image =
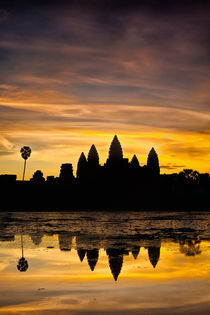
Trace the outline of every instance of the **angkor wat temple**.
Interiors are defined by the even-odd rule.
[[[77,178],[79,181],[100,182],[106,180],[122,181],[131,180],[131,181],[138,178],[148,176],[158,176],[160,173],[159,162],[157,154],[153,147],[149,153],[147,161],[147,166],[141,166],[135,154],[130,162],[129,162],[128,158],[123,158],[123,151],[120,143],[117,136],[115,135],[111,143],[109,151],[109,155],[104,166],[101,166],[99,162],[99,156],[96,148],[94,144],[91,147],[88,154],[87,160],[84,153],[82,152],[78,162],[77,169]],[[63,173],[66,164],[64,164],[61,169],[60,179],[65,180]]]
[[[131,181],[142,180],[149,176],[156,177],[160,174],[160,170],[158,156],[153,147],[149,153],[147,161],[147,165],[141,166],[135,154],[130,162],[129,162],[128,158],[123,158],[123,151],[120,143],[117,136],[115,135],[111,143],[109,151],[109,155],[104,166],[100,165],[99,159],[99,155],[96,148],[94,144],[90,148],[87,159],[83,151],[81,154],[77,165],[76,180],[74,177],[72,164],[68,163],[61,165],[60,176],[56,179],[52,176],[47,176],[47,181],[52,183],[56,181],[65,184],[72,184],[75,180],[81,183],[88,182],[88,184],[101,184],[108,181],[120,182]],[[39,182],[44,181],[43,175],[41,171],[37,171],[34,175],[31,181],[35,182]]]
[[[79,158],[77,166],[76,176],[74,176],[72,164],[68,163],[62,164],[59,177],[49,176],[45,179],[41,170],[37,170],[29,181],[16,181],[16,175],[0,175],[0,188],[2,192],[1,209],[6,209],[10,208],[14,209],[62,209],[66,210],[75,209],[102,209],[106,210],[129,209],[141,210],[150,209],[171,209],[176,208],[176,210],[185,208],[209,209],[210,197],[210,178],[209,174],[200,174],[195,171],[187,169],[178,174],[160,175],[159,158],[153,147],[148,154],[147,165],[141,166],[135,154],[130,161],[123,157],[123,150],[116,134],[111,143],[108,157],[104,165],[100,165],[99,156],[94,143],[91,147],[87,156],[82,152]],[[11,194],[14,198],[10,198]]]

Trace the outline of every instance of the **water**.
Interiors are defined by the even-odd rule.
[[[66,213],[0,213],[0,313],[5,314],[135,314],[210,314],[210,309],[210,214],[202,212],[186,213],[122,212],[113,213],[99,212],[74,212]]]

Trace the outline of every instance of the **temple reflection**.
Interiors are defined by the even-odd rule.
[[[59,233],[58,236],[59,243],[59,247],[61,251],[71,251],[72,241],[72,235],[70,233],[64,232],[63,233]]]
[[[109,258],[109,263],[110,269],[115,281],[117,281],[119,275],[121,271],[123,264],[123,254],[127,254],[127,252],[126,251],[113,248],[108,248],[106,252]]]
[[[103,247],[99,239],[98,242],[98,248],[87,248],[91,246],[91,243],[86,244],[86,248],[81,248],[81,239],[76,237],[76,250],[80,262],[83,262],[85,257],[87,258],[87,262],[89,266],[91,271],[95,270],[97,263],[99,259],[99,251],[102,247],[105,251],[108,258],[108,264],[112,275],[115,281],[117,281],[123,267],[124,256],[129,256],[130,254],[133,256],[134,262],[139,258],[141,246],[130,246],[130,239],[127,249],[126,246],[126,240],[124,240],[124,245],[123,249],[121,244],[114,247],[103,248]],[[141,243],[147,245],[143,248],[147,250],[149,261],[154,269],[156,267],[160,258],[161,240],[147,240],[146,243],[144,238],[144,241],[138,241]],[[180,252],[187,256],[193,256],[197,255],[201,253],[200,246],[201,241],[197,239],[188,239],[184,240],[179,240]],[[60,250],[70,252],[72,247],[72,242],[73,236],[69,233],[63,233],[58,233],[58,245]],[[23,247],[23,238],[21,234],[21,240],[22,256],[19,260],[17,267],[19,271],[27,271],[28,267],[28,261],[24,258]],[[43,236],[30,235],[31,239],[36,246],[40,245]],[[15,237],[6,238],[7,241],[14,241]],[[96,238],[93,242],[95,246],[97,242]],[[77,244],[78,239],[79,244]],[[83,244],[84,246],[84,239]]]
[[[153,267],[154,268],[155,268],[159,260],[160,256],[160,247],[149,247],[148,249],[148,253],[149,259]]]
[[[80,261],[82,262],[85,256],[86,252],[86,250],[82,249],[77,249],[77,251]]]
[[[135,260],[136,259],[137,259],[138,256],[140,251],[140,246],[135,246],[132,250],[132,254]]]
[[[123,269],[123,265],[125,262],[125,256],[131,256],[133,260],[133,265],[142,261],[141,258],[141,250],[147,251],[147,255],[151,268],[156,270],[161,258],[161,244],[164,242],[170,242],[178,245],[179,250],[182,255],[192,257],[201,254],[200,247],[202,240],[209,240],[209,222],[206,217],[193,220],[184,222],[179,218],[162,220],[140,218],[136,216],[131,216],[131,218],[123,217],[123,214],[114,221],[112,215],[106,213],[102,219],[95,220],[97,214],[86,216],[71,214],[68,215],[60,214],[41,215],[34,218],[30,214],[30,218],[24,217],[19,214],[11,214],[6,217],[0,216],[0,242],[13,242],[20,237],[20,246],[22,254],[17,265],[17,269],[21,272],[27,272],[29,265],[28,261],[24,256],[24,236],[30,236],[33,246],[40,247],[54,248],[56,246],[67,255],[71,255],[71,250],[76,250],[78,257],[78,262],[87,263],[91,271],[95,271],[100,257],[100,250],[103,249],[107,257],[107,268],[109,268],[114,280],[117,281]],[[54,246],[48,246],[42,241],[46,236],[52,236],[55,242]],[[170,228],[170,223],[173,228]]]
[[[96,265],[98,261],[99,255],[99,250],[97,248],[93,248],[95,249],[87,250],[87,258],[88,264],[92,272],[93,271],[94,271]]]

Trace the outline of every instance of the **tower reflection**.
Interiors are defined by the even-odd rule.
[[[24,247],[23,236],[30,236],[32,241],[30,246],[28,240],[25,245],[37,248],[45,246],[51,248],[57,247],[54,242],[53,246],[47,246],[43,238],[50,236],[56,241],[60,251],[65,252],[70,255],[72,250],[76,250],[80,262],[88,265],[91,271],[95,271],[99,260],[100,260],[99,254],[103,249],[108,257],[107,266],[116,282],[119,278],[126,260],[124,256],[129,256],[129,261],[133,264],[141,262],[141,254],[143,248],[143,258],[146,250],[151,268],[157,270],[160,263],[161,253],[161,243],[166,242],[171,242],[176,245],[182,255],[190,257],[196,256],[201,254],[200,244],[202,240],[209,240],[208,220],[203,214],[200,218],[195,216],[194,220],[184,220],[173,218],[165,219],[165,213],[161,220],[141,215],[136,213],[129,216],[122,213],[118,214],[100,213],[100,218],[97,213],[87,215],[87,213],[63,214],[58,213],[52,214],[32,214],[12,214],[0,217],[0,242],[15,242],[15,235],[20,235],[22,255],[17,264],[17,270],[21,272],[27,271],[29,267],[28,262],[24,256]]]
[[[95,249],[87,250],[87,256],[88,264],[92,272],[93,271],[94,271],[96,265],[98,261],[99,255],[99,251],[96,247]]]
[[[119,275],[121,271],[123,264],[123,257],[124,251],[122,250],[117,249],[113,248],[108,248],[106,252],[108,256],[109,260],[109,263],[110,269],[115,281],[117,281]]]

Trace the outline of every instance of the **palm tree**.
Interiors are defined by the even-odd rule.
[[[30,147],[26,146],[23,146],[20,151],[22,158],[25,160],[24,163],[23,177],[23,181],[24,181],[25,173],[26,164],[26,160],[30,157],[31,151]]]
[[[178,174],[187,181],[190,182],[188,181],[194,182],[192,181],[196,181],[198,180],[200,175],[198,171],[194,171],[193,169],[183,169],[183,171]]]
[[[21,244],[22,252],[22,256],[19,260],[18,263],[17,268],[20,272],[24,272],[27,271],[28,267],[28,263],[26,259],[24,258],[23,247],[23,239],[21,234]]]

